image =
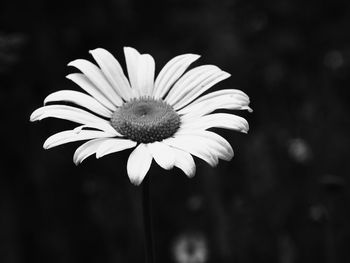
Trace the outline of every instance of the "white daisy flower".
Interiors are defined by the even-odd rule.
[[[34,111],[29,120],[35,121],[50,117],[63,119],[82,124],[72,130],[67,130],[54,134],[45,141],[43,148],[47,149],[70,142],[88,140],[75,151],[73,159],[76,165],[93,154],[98,158],[116,152],[135,147],[127,160],[127,172],[132,184],[140,185],[149,170],[153,159],[164,169],[180,168],[189,177],[194,176],[196,168],[192,155],[202,159],[212,166],[216,166],[219,159],[230,160],[233,156],[232,148],[225,138],[207,129],[217,127],[246,133],[249,129],[247,121],[243,118],[232,114],[212,112],[221,109],[251,111],[248,97],[244,92],[234,89],[226,89],[213,92],[200,96],[214,85],[230,76],[230,74],[213,65],[198,66],[184,73],[190,65],[201,56],[193,54],[186,54],[177,56],[169,61],[155,78],[155,62],[150,54],[141,54],[133,48],[125,46],[124,51],[129,79],[125,76],[119,62],[105,49],[99,48],[89,51],[99,66],[83,59],[77,59],[68,64],[82,72],[70,74],[66,77],[78,85],[87,93],[71,90],[61,90],[48,95],[44,101],[44,106]],[[68,102],[78,105],[76,107],[55,103]]]

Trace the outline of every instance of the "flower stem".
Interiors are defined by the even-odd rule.
[[[149,176],[146,176],[142,184],[142,199],[143,213],[143,217],[145,240],[145,245],[146,263],[154,263],[154,251],[153,242],[152,219],[151,210],[150,189],[150,182]]]

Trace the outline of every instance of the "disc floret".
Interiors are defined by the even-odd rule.
[[[141,97],[143,98],[133,99],[125,103],[114,112],[110,120],[111,124],[119,133],[132,140],[142,143],[149,143],[162,140],[170,137],[177,131],[180,126],[180,117],[172,107],[164,101],[155,99],[148,97]]]

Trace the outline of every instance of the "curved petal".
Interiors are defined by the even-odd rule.
[[[195,68],[189,71],[176,82],[173,88],[170,90],[168,96],[164,99],[177,110],[186,105],[218,82],[230,76],[231,75],[223,71],[217,67],[212,65],[203,65]]]
[[[140,96],[149,96],[152,94],[154,83],[155,64],[154,60],[152,56],[148,54],[140,54],[136,49],[129,47],[124,47],[124,50],[126,61],[129,78],[132,88],[136,89]]]
[[[30,121],[34,121],[41,120],[45,118],[51,117],[63,119],[83,124],[96,123],[109,123],[105,120],[84,110],[75,107],[63,105],[50,105],[48,106],[44,106],[37,109],[32,113],[30,117]]]
[[[249,127],[248,122],[243,118],[239,116],[233,114],[221,113],[215,113],[195,118],[181,119],[182,123],[179,130],[185,130],[189,129],[196,130],[205,130],[211,128],[221,128],[239,131],[244,133],[248,133]]]
[[[234,152],[229,142],[224,138],[216,133],[209,131],[203,131],[199,130],[199,131],[188,130],[188,131],[185,130],[177,133],[176,132],[176,136],[191,136],[196,137],[209,147],[210,151],[219,158],[224,160],[229,161],[233,158],[234,154]]]
[[[129,100],[131,97],[131,88],[129,83],[119,63],[115,57],[110,53],[106,50],[101,48],[95,49],[90,51],[90,52],[97,63],[101,69],[103,73],[111,84],[115,91],[125,100]]]
[[[149,151],[149,150],[145,144],[139,144],[133,151],[130,155],[128,159],[127,166],[127,171],[129,178],[132,183],[136,185],[140,185],[144,178],[150,168],[152,161],[152,156]]]
[[[82,59],[78,59],[68,63],[68,66],[73,66],[80,70],[83,74],[87,76],[87,77],[111,102],[120,107],[123,103],[122,99],[119,96],[111,86],[99,68],[94,64],[86,60]]]
[[[250,101],[248,95],[242,91],[237,89],[222,89],[220,90],[214,91],[202,96],[194,101],[193,103],[197,103],[206,100],[216,97],[225,95],[237,97],[237,99],[239,99],[246,102],[248,105]]]
[[[203,160],[213,167],[215,167],[218,163],[218,159],[215,155],[214,157],[209,150],[207,145],[203,144],[203,140],[202,142],[198,137],[186,135],[182,135],[184,136],[177,136],[173,138],[168,138],[162,141],[165,143],[175,148],[188,152],[193,155]]]
[[[97,159],[109,154],[116,152],[123,151],[123,150],[135,147],[137,144],[136,142],[128,139],[111,138],[106,140],[102,143],[101,144],[96,152],[96,157]]]
[[[139,52],[135,49],[130,47],[124,47],[124,52],[127,69],[129,80],[130,84],[132,89],[138,90],[137,86],[138,84],[137,78],[138,64],[139,57],[141,56]]]
[[[165,143],[156,141],[156,142],[151,143],[147,144],[147,146],[150,152],[154,159],[158,164],[160,166],[164,169],[169,170],[173,168],[175,161],[175,157],[174,152],[171,147],[170,147],[166,144]]]
[[[103,119],[84,110],[74,107],[63,105],[50,105],[48,106],[44,106],[37,109],[32,113],[30,117],[30,121],[34,121],[41,120],[45,118],[51,117],[68,120],[74,122],[83,124],[98,123],[105,123],[109,124],[109,122]]]
[[[77,127],[73,129],[76,133],[78,133],[83,130],[89,130],[94,129],[103,131],[108,133],[114,136],[123,137],[123,135],[122,135],[115,130],[108,122],[103,122],[99,123],[91,123],[82,125]]]
[[[96,152],[101,143],[109,139],[105,138],[97,138],[99,139],[94,139],[87,142],[86,142],[76,149],[76,150],[73,156],[73,162],[77,165]]]
[[[175,155],[175,166],[179,168],[190,178],[194,176],[196,172],[196,166],[193,158],[191,154],[185,151],[172,147],[172,149]]]
[[[190,65],[192,63],[197,60],[201,56],[193,54],[186,54],[180,55],[175,57],[168,62],[162,69],[158,75],[155,81],[155,88],[153,92],[153,95],[156,99],[161,98],[166,94],[174,83],[174,82],[178,80]]]
[[[92,97],[84,93],[76,91],[70,90],[61,90],[50,94],[46,97],[44,101],[44,105],[50,102],[64,101],[71,102],[86,108],[102,116],[109,118],[112,116],[112,112],[95,99]]]
[[[181,95],[185,93],[183,89],[187,86],[196,81],[207,77],[207,75],[213,72],[217,72],[221,70],[217,66],[211,65],[203,65],[194,68],[185,73],[174,85],[169,92],[165,99],[169,104],[174,104]]]
[[[214,73],[213,73],[205,80],[201,82],[194,85],[193,89],[188,91],[189,92],[183,95],[173,106],[175,110],[181,109],[181,108],[185,106],[191,102],[207,90],[219,82],[231,76],[229,73],[222,71]]]
[[[155,65],[155,62],[152,56],[148,54],[142,54],[139,60],[138,75],[138,88],[140,92],[141,96],[149,96],[152,94],[154,86]]]
[[[249,106],[249,100],[241,96],[237,96],[230,94],[226,94],[224,95],[220,95],[215,97],[211,96],[200,101],[195,101],[178,111],[179,114],[183,115],[182,118],[199,117],[210,113],[214,111],[219,109],[238,110],[245,110],[252,111]]]
[[[80,73],[74,73],[66,76],[67,79],[69,79],[75,83],[88,93],[103,105],[107,108],[113,111],[117,110],[116,109],[116,106],[107,98],[106,97],[84,74]]]
[[[114,137],[111,134],[101,131],[83,130],[77,133],[76,131],[72,130],[66,130],[68,131],[63,131],[55,134],[49,137],[44,143],[43,147],[44,149],[48,149],[53,147],[71,142],[93,139],[97,138]]]

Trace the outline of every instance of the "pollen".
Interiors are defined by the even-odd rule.
[[[174,135],[180,126],[180,117],[170,105],[163,101],[147,97],[145,98],[134,99],[126,102],[114,112],[110,120],[111,125],[121,134],[134,141],[141,143],[149,143],[157,141],[161,141]]]

